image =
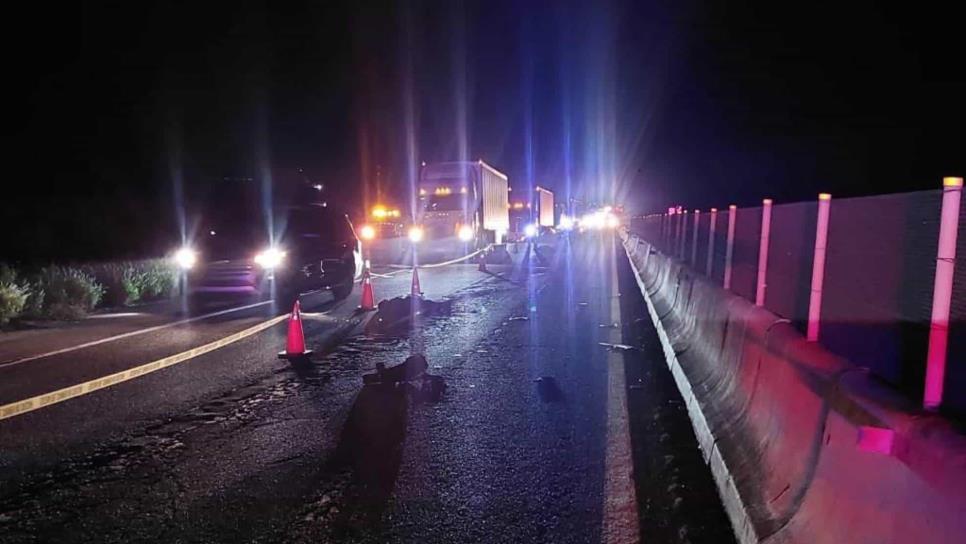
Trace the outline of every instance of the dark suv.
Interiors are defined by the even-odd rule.
[[[270,222],[274,228],[265,228],[262,222],[227,214],[221,218],[215,210],[204,219],[194,247],[196,262],[188,272],[187,288],[193,302],[199,303],[216,298],[251,296],[272,297],[284,308],[290,306],[301,294],[330,289],[337,300],[347,297],[362,270],[361,245],[347,216],[319,203],[284,209],[281,213],[276,213]]]

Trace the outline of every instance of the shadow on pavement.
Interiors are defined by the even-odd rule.
[[[353,484],[349,493],[352,500],[345,502],[359,506],[345,511],[335,525],[345,532],[364,528],[378,522],[395,485],[400,466],[408,416],[408,403],[405,390],[401,388],[378,386],[365,386],[357,396],[343,428],[333,461],[336,467],[350,468],[353,473]]]

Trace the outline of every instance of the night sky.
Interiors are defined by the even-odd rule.
[[[966,172],[966,71],[962,29],[953,13],[915,3],[895,7],[869,2],[790,6],[769,2],[357,2],[292,3],[86,3],[65,9],[40,6],[9,12],[7,84],[16,97],[8,102],[14,143],[2,202],[3,260],[92,259],[160,254],[179,238],[177,185],[189,189],[226,177],[285,180],[304,178],[326,184],[328,196],[357,208],[377,197],[402,202],[417,161],[483,159],[507,173],[516,188],[538,183],[578,198],[623,202],[636,211],[655,211],[675,202],[698,207],[752,204],[769,195],[779,202],[813,198],[819,190],[845,196],[937,188],[941,176]]]

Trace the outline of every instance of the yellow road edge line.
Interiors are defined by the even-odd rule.
[[[7,419],[119,384],[186,361],[241,340],[271,327],[287,319],[289,315],[283,314],[215,341],[169,356],[122,371],[54,391],[0,406],[0,420]]]

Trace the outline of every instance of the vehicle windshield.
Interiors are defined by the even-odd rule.
[[[309,207],[292,209],[288,213],[288,222],[285,229],[288,237],[311,238],[322,238],[328,241],[348,241],[354,237],[349,223],[344,215],[334,210],[319,206],[311,206]]]
[[[451,194],[442,195],[431,195],[427,198],[426,211],[462,211],[467,209],[468,197],[464,194]]]

